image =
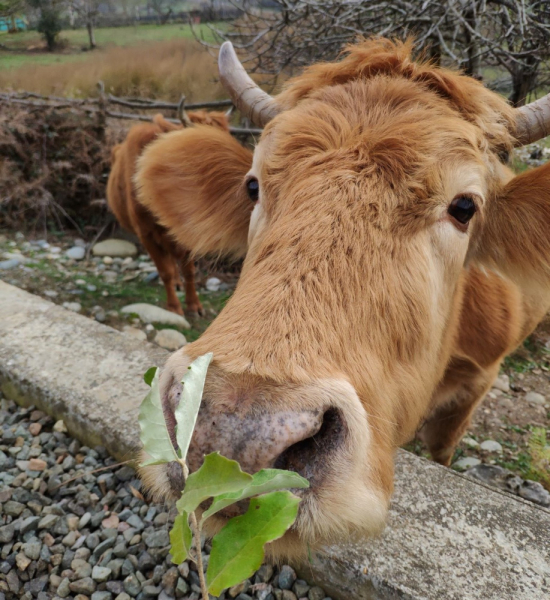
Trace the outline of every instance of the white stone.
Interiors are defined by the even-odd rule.
[[[78,279],[75,281],[76,285],[83,286],[84,286],[86,285],[86,281],[82,279]]]
[[[461,470],[465,470],[481,464],[481,460],[473,457],[463,457],[454,463],[452,466],[456,468]]]
[[[71,259],[76,260],[82,260],[85,256],[86,252],[85,247],[81,246],[76,246],[76,245],[65,252],[66,256]]]
[[[122,258],[135,256],[137,253],[137,247],[132,243],[125,240],[115,239],[108,239],[94,245],[92,252],[94,256],[122,257]]]
[[[118,275],[117,271],[107,270],[102,273],[102,275],[106,283],[115,283]]]
[[[495,380],[492,387],[506,393],[510,391],[509,377],[505,374],[502,374]]]
[[[177,331],[173,329],[163,329],[158,331],[156,335],[154,340],[156,344],[168,350],[173,351],[177,350],[187,344],[187,341],[184,335]]]
[[[58,292],[53,290],[46,290],[45,289],[44,294],[49,297],[54,298],[58,296]]]
[[[73,243],[74,243],[74,246],[86,248],[86,243],[83,239],[79,238],[76,238]]]
[[[74,312],[80,313],[81,309],[81,304],[77,302],[63,302],[63,307]]]
[[[492,388],[492,389],[489,395],[494,398],[497,398],[503,395],[504,393],[501,389],[497,388]]]
[[[121,312],[127,314],[136,314],[145,323],[156,323],[166,325],[171,325],[187,329],[191,326],[184,317],[156,306],[144,303],[137,303],[126,306],[120,310]]]
[[[103,263],[107,265],[109,265],[113,264],[113,258],[109,256],[104,256],[103,259]]]
[[[480,446],[481,450],[483,450],[489,452],[494,452],[501,453],[503,450],[502,446],[499,442],[492,440],[487,440],[483,442],[482,442]]]
[[[67,432],[67,428],[63,420],[59,420],[54,424],[53,429],[53,431],[61,433],[65,433]]]
[[[54,246],[50,248],[50,253],[53,254],[60,254],[62,249],[60,247]]]
[[[211,277],[213,278],[209,278],[206,282],[206,289],[210,291],[215,292],[219,290],[221,284],[221,280],[215,277]]]
[[[475,439],[467,437],[465,437],[462,439],[462,443],[471,448],[475,448],[479,447],[479,444]]]
[[[526,394],[525,399],[528,403],[538,405],[545,405],[546,403],[546,399],[542,394],[535,392],[530,392]]]
[[[125,326],[124,328],[123,326],[123,333],[132,337],[140,341],[146,341],[147,337],[145,332],[137,328],[129,326]]]

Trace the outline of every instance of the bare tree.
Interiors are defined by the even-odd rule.
[[[95,25],[97,18],[100,13],[100,5],[105,4],[105,0],[69,0],[69,7],[85,25],[88,32],[89,42],[90,49],[96,48],[95,31]]]
[[[365,36],[414,37],[417,47],[435,61],[455,65],[474,77],[481,78],[482,66],[491,66],[509,73],[512,85],[511,101],[517,105],[523,104],[528,93],[534,90],[543,73],[549,72],[550,44],[550,0],[271,0],[267,9],[258,2],[233,0],[233,4],[244,12],[228,31],[214,30],[220,39],[230,39],[240,48],[253,69],[263,73],[276,74],[319,61],[335,59],[345,45]]]
[[[172,0],[149,0],[148,5],[157,15],[160,24],[165,24],[170,17],[173,13],[173,9],[171,5],[173,4]]]

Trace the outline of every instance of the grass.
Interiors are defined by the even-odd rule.
[[[28,64],[16,69],[0,69],[0,89],[24,90],[50,95],[85,97],[97,95],[97,81],[103,81],[107,92],[121,96],[133,96],[154,97],[177,101],[183,92],[187,97],[188,102],[216,99],[226,96],[217,80],[217,70],[214,58],[197,42],[187,38],[168,41],[148,41],[136,46],[113,46],[101,50],[78,54],[72,61],[58,64]]]
[[[18,68],[27,65],[40,65],[55,64],[83,60],[89,56],[88,37],[86,29],[64,30],[60,36],[62,42],[60,50],[52,53],[45,51],[44,42],[40,34],[35,31],[29,31],[0,35],[0,42],[13,52],[1,52],[0,70]],[[113,28],[98,28],[95,32],[98,47],[93,53],[98,53],[115,46],[121,47],[136,46],[149,42],[156,42],[186,39],[193,39],[193,34],[190,27],[185,24],[169,24],[164,26],[154,25],[144,25]],[[210,29],[203,24],[197,27],[197,32],[207,40],[212,39]]]

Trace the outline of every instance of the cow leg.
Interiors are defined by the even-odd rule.
[[[186,308],[189,313],[196,314],[204,316],[204,310],[197,294],[195,284],[195,266],[193,258],[192,259],[188,252],[181,260],[181,269],[185,284],[185,292]]]
[[[457,445],[469,426],[474,411],[486,395],[498,374],[500,362],[490,367],[483,369],[464,363],[451,366],[446,376],[436,392],[435,399],[435,409],[426,421],[419,432],[420,439],[425,442],[434,461],[449,467]]]
[[[183,292],[184,290],[184,285],[182,280],[178,262],[176,258],[174,258],[174,268],[176,272],[176,280],[175,287],[177,291]]]
[[[167,309],[178,314],[183,315],[183,310],[176,292],[176,284],[180,279],[176,263],[169,249],[158,243],[149,237],[143,237],[141,241],[155,265],[166,290],[167,304]]]

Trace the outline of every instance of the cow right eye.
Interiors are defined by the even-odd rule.
[[[256,202],[259,197],[259,181],[255,178],[250,178],[246,183],[247,193],[251,201]]]

